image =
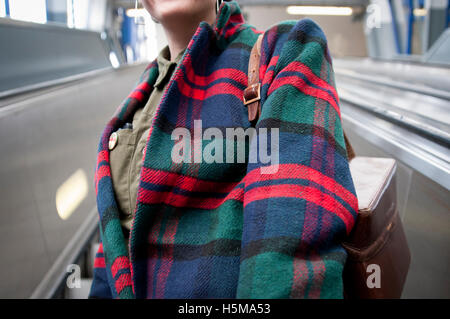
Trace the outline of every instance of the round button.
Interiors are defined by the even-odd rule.
[[[108,143],[109,149],[110,150],[115,149],[113,148],[117,145],[118,139],[118,134],[115,132],[113,132],[110,137],[109,140],[109,145]]]

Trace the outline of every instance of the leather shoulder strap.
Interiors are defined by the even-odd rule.
[[[249,120],[253,125],[255,125],[260,116],[261,112],[260,99],[260,83],[259,74],[261,51],[261,44],[263,36],[261,33],[258,38],[256,42],[251,51],[248,68],[248,87],[244,91],[244,95],[243,99],[244,103],[248,110],[248,114]]]
[[[349,161],[356,157],[355,151],[354,150],[345,132],[346,131],[343,131],[345,144],[346,146],[347,156]]]
[[[248,116],[250,123],[254,126],[258,120],[261,114],[260,95],[261,84],[260,83],[259,73],[261,53],[261,45],[263,37],[263,34],[260,34],[256,42],[251,51],[248,68],[248,87],[244,91],[244,95],[243,99],[244,103],[248,110]],[[348,159],[350,161],[355,157],[355,153],[353,148],[348,138],[344,131],[344,139],[346,147]]]

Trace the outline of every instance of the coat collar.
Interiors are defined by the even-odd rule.
[[[220,47],[227,44],[234,39],[234,35],[236,35],[239,28],[244,22],[244,19],[239,6],[236,1],[226,1],[222,3],[222,4],[216,17],[216,22],[212,25],[215,32],[217,41]]]

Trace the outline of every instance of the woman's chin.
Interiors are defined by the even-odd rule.
[[[204,0],[166,0],[164,1],[154,1],[153,6],[147,6],[148,10],[152,16],[163,24],[172,24],[176,23],[180,24],[184,21],[197,20],[206,16],[215,10],[212,2],[208,3]]]

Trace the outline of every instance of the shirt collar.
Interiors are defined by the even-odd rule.
[[[170,54],[169,47],[165,46],[160,52],[157,58],[158,72],[159,74],[154,85],[154,86],[159,88],[163,87],[165,83],[169,80],[176,65],[180,62],[183,55],[185,51],[185,49],[180,52],[174,61],[170,61]]]

